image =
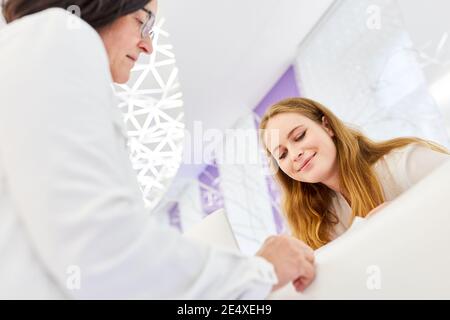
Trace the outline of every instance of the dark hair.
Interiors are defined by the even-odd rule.
[[[97,30],[108,25],[118,18],[136,11],[145,7],[151,0],[30,0],[2,0],[2,10],[7,23],[11,22],[22,17],[42,11],[53,7],[67,9],[73,5],[78,6],[81,10],[81,18]]]

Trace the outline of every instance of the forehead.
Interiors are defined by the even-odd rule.
[[[267,124],[267,128],[278,129],[287,129],[286,127],[290,126],[291,125],[305,125],[309,124],[313,121],[311,120],[305,116],[299,113],[293,112],[285,112],[287,113],[282,113],[275,116],[270,119]]]

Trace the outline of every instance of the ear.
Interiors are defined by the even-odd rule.
[[[324,115],[322,118],[322,125],[325,130],[330,136],[330,137],[334,137],[334,133],[329,124],[328,120]]]

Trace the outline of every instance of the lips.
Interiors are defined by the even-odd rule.
[[[128,55],[126,56],[134,62],[138,61],[136,60],[138,59],[132,56]]]
[[[303,161],[301,165],[299,170],[298,170],[299,172],[302,171],[305,166],[308,165],[311,160],[315,157],[316,153],[316,152],[314,153]]]

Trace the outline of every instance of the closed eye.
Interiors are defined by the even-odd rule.
[[[287,154],[286,150],[285,152],[284,152],[279,156],[279,160],[281,160],[285,158]]]
[[[296,141],[296,142],[301,140],[306,135],[306,131],[304,131],[301,135],[295,138],[294,141]]]
[[[144,24],[144,22],[138,18],[135,19],[142,25]]]
[[[294,141],[297,142],[301,140],[305,137],[306,133],[306,129],[303,133],[295,138]],[[287,154],[287,151],[284,152],[280,155],[278,159],[281,160],[285,158]]]

